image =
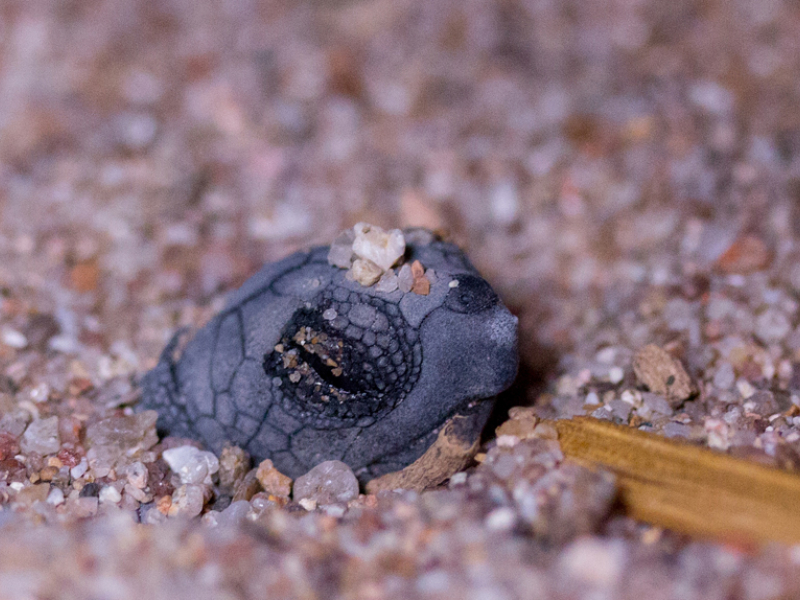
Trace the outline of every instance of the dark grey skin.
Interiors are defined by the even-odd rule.
[[[158,429],[168,434],[199,439],[217,453],[227,441],[248,450],[258,461],[269,457],[280,471],[295,479],[323,461],[337,459],[350,465],[362,483],[411,464],[434,443],[440,427],[454,415],[468,416],[463,437],[477,439],[491,411],[494,397],[511,385],[517,373],[517,321],[457,247],[439,240],[424,244],[409,244],[406,261],[417,260],[436,273],[428,296],[400,292],[383,293],[344,278],[346,271],[327,264],[327,246],[295,254],[265,267],[231,295],[226,308],[197,333],[177,359],[177,338],[165,349],[158,365],[144,377],[142,407],[159,411]]]

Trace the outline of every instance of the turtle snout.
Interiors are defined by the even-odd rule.
[[[513,382],[516,376],[519,362],[518,351],[518,318],[510,313],[504,306],[498,305],[492,309],[494,314],[488,321],[488,352],[489,360],[493,365],[494,383],[498,393],[508,388]]]

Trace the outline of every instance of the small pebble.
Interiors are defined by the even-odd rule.
[[[363,286],[368,287],[372,286],[379,280],[383,273],[380,267],[368,260],[359,258],[355,260],[348,274],[352,279]]]
[[[73,479],[79,479],[87,472],[88,468],[88,461],[84,456],[79,463],[74,467],[70,468],[70,474]]]
[[[42,481],[48,482],[52,481],[54,477],[58,474],[58,468],[53,466],[49,466],[44,468],[40,471],[39,476]]]
[[[251,509],[250,503],[246,501],[237,501],[232,503],[218,515],[216,520],[218,525],[225,526],[234,526],[238,525],[247,518],[247,516]]]
[[[618,400],[613,400],[609,403],[608,407],[614,417],[626,422],[628,419],[632,410],[632,404],[622,399]]]
[[[411,291],[416,294],[425,296],[429,294],[431,285],[430,281],[427,277],[423,265],[416,259],[411,265],[411,271],[413,279],[413,282]]]
[[[46,350],[49,340],[60,332],[60,326],[57,320],[51,314],[37,314],[32,316],[25,331],[27,340],[32,347],[42,352]]]
[[[398,277],[394,270],[388,269],[381,277],[375,286],[376,291],[386,293],[390,293],[398,289]]]
[[[691,380],[680,361],[658,346],[650,344],[637,351],[633,360],[633,367],[635,375],[640,382],[649,388],[651,392],[665,396],[672,406],[677,406],[690,397],[695,391]]]
[[[506,507],[501,507],[495,509],[486,516],[486,525],[489,530],[498,531],[509,531],[514,527],[516,520],[516,515],[513,509]]]
[[[222,512],[215,510],[210,510],[202,515],[201,519],[201,523],[206,526],[212,528],[219,526],[219,519]]]
[[[327,259],[330,265],[345,269],[350,269],[354,258],[353,245],[355,238],[355,233],[352,229],[348,229],[337,236],[335,240],[331,244]]]
[[[770,308],[756,318],[756,326],[755,333],[757,337],[767,344],[779,342],[787,337],[791,330],[791,322],[783,312],[776,308]]]
[[[275,468],[271,460],[267,459],[260,463],[257,469],[256,477],[266,493],[281,498],[288,499],[292,490],[292,479],[283,474]]]
[[[343,517],[346,511],[346,507],[341,504],[330,504],[322,506],[322,509],[325,514],[330,517],[337,518],[337,519]]]
[[[410,293],[414,284],[414,279],[410,265],[404,264],[399,270],[397,277],[398,288],[404,293]]]
[[[21,411],[14,414],[10,413],[3,415],[0,419],[0,433],[3,433],[15,439],[20,437],[24,432],[30,419],[28,412]]]
[[[609,381],[613,384],[617,384],[621,382],[624,378],[624,370],[619,367],[612,367],[609,371]]]
[[[466,484],[468,476],[466,472],[460,472],[455,474],[450,477],[449,484],[451,487]]]
[[[509,410],[509,419],[499,426],[496,430],[496,434],[498,438],[506,435],[515,437],[521,440],[527,439],[533,436],[538,420],[532,408],[528,407],[514,407]]]
[[[173,472],[177,473],[184,484],[212,484],[212,477],[219,469],[219,461],[213,453],[200,450],[193,446],[186,445],[163,451],[163,458],[169,465]]]
[[[766,244],[758,237],[751,235],[746,235],[736,240],[720,257],[717,262],[718,266],[724,273],[744,275],[766,269],[772,260],[772,256]]]
[[[503,434],[498,436],[496,440],[497,446],[502,447],[512,447],[520,442],[520,438],[514,435]]]
[[[318,505],[322,505],[341,502],[345,503],[357,497],[359,489],[357,480],[349,466],[340,461],[333,460],[321,463],[296,480],[293,487],[293,498],[297,501],[308,499],[315,501]]]
[[[726,451],[730,446],[729,434],[730,432],[728,425],[720,419],[712,418],[705,419],[704,428],[707,435],[707,443],[710,448]]]
[[[118,115],[115,121],[117,140],[120,145],[130,151],[137,152],[144,150],[151,144],[155,137],[158,129],[158,123],[153,115],[145,113],[142,114],[130,112],[125,112]]]
[[[243,479],[248,470],[250,459],[249,454],[245,451],[237,446],[226,445],[222,450],[219,460],[219,484],[223,489],[233,490],[237,483]]]
[[[124,489],[125,495],[132,498],[138,502],[143,503],[148,502],[152,500],[152,496],[148,494],[143,490],[128,483],[124,485]]]
[[[516,219],[520,210],[519,194],[516,183],[510,179],[499,181],[490,191],[489,196],[489,204],[492,220],[499,225],[506,227],[512,224]]]
[[[735,374],[732,364],[725,362],[718,366],[713,378],[713,385],[720,390],[727,390],[731,388],[735,382]]]
[[[97,512],[98,506],[98,498],[95,496],[71,498],[67,499],[66,508],[67,512],[75,519],[86,518],[94,516]]]
[[[252,469],[234,486],[233,502],[243,500],[250,501],[250,499],[262,489],[260,483],[257,478],[257,469]]]
[[[394,229],[388,232],[379,227],[361,222],[356,224],[353,228],[355,238],[352,245],[353,251],[359,258],[367,260],[376,265],[383,271],[390,269],[405,253],[406,245],[403,233],[398,229]]]
[[[670,415],[674,412],[671,406],[663,396],[657,394],[645,393],[642,396],[644,404],[654,412],[664,415]]]
[[[142,512],[143,516],[141,520],[143,524],[148,525],[156,525],[165,522],[168,516],[162,512],[162,511],[151,505],[149,509]]]
[[[39,419],[32,422],[28,426],[23,435],[20,445],[23,452],[28,453],[35,452],[42,455],[54,454],[59,451],[61,445],[59,436],[58,425],[58,417],[55,416],[44,419]]]
[[[56,487],[51,487],[50,491],[47,497],[46,502],[54,506],[57,506],[64,503],[65,499],[63,492],[60,488]]]
[[[30,390],[30,398],[33,402],[38,403],[46,402],[49,398],[50,391],[50,387],[45,383],[41,383],[37,385]]]
[[[743,399],[747,399],[751,397],[755,393],[755,389],[746,379],[741,379],[736,383],[736,387]]]
[[[597,352],[595,357],[597,361],[603,364],[612,364],[615,358],[617,353],[617,349],[613,346],[608,346],[603,348]]]
[[[99,499],[101,503],[117,504],[121,501],[122,497],[121,493],[113,486],[107,485],[102,488],[99,493]]]
[[[182,517],[191,518],[200,514],[204,505],[204,487],[200,485],[190,484],[186,484],[179,487],[172,496],[172,502],[168,510],[168,517]]]
[[[28,346],[28,340],[24,334],[14,329],[7,327],[3,327],[0,336],[4,345],[17,349],[22,349]]]
[[[543,423],[545,422],[536,424],[531,433],[531,438],[557,441],[558,437],[558,432],[554,425],[550,423]]]
[[[148,410],[136,414],[110,417],[97,422],[89,426],[86,431],[86,442],[100,465],[110,468],[120,459],[133,457],[157,444],[158,438],[155,427],[158,415],[156,411]]]
[[[567,577],[597,588],[609,590],[621,577],[626,559],[626,549],[621,540],[603,540],[595,538],[583,538],[575,541],[563,551],[559,560],[559,566]]]
[[[136,461],[138,462],[131,463],[126,469],[126,477],[129,484],[138,489],[143,489],[146,487],[148,478],[148,470],[142,462]]]
[[[18,491],[18,493],[14,501],[15,504],[22,507],[29,507],[38,502],[44,502],[48,496],[50,487],[48,484],[34,484],[32,485],[26,485]]]
[[[307,511],[311,511],[315,510],[317,506],[317,502],[313,499],[309,498],[301,498],[297,503]]]
[[[662,432],[665,437],[675,437],[688,438],[692,431],[691,426],[671,421],[664,425]]]
[[[97,497],[99,493],[100,489],[100,485],[95,482],[89,482],[82,487],[80,491],[80,497]]]
[[[261,514],[281,506],[281,504],[272,499],[264,492],[259,492],[252,497],[250,501],[250,505],[254,514],[260,515]]]

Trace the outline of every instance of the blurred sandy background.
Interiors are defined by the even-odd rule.
[[[136,397],[135,379],[152,365],[176,326],[201,324],[220,307],[225,294],[267,262],[312,244],[328,243],[339,230],[363,220],[387,227],[421,225],[442,230],[459,242],[521,320],[522,377],[502,405],[533,403],[548,416],[586,413],[788,468],[800,466],[800,333],[797,314],[800,279],[800,6],[796,0],[340,0],[303,2],[179,0],[2,0],[0,12],[0,413],[59,417],[59,431],[79,460],[84,425]],[[544,548],[540,538],[493,532],[477,506],[495,507],[495,496],[456,501],[445,494],[406,502],[379,526],[400,535],[388,559],[379,553],[349,573],[342,597],[530,597],[767,598],[797,594],[797,550],[773,549],[750,561],[737,549],[695,544],[625,521],[607,526],[591,519]],[[82,579],[97,563],[134,598],[142,573],[161,572],[164,595],[218,592],[223,579],[231,597],[259,597],[244,584],[254,575],[296,577],[286,596],[321,597],[344,571],[319,557],[344,551],[350,526],[311,516],[306,530],[275,529],[277,538],[310,555],[307,572],[242,536],[209,547],[189,524],[153,533],[105,524],[2,535],[26,552],[0,554],[0,569],[33,599],[58,593],[97,598],[108,591]],[[681,360],[701,393],[682,407],[669,406],[658,394],[644,395],[630,367],[635,349],[656,342]],[[16,458],[12,430],[0,443],[0,506],[16,506],[12,480],[24,488],[40,475],[42,456]],[[494,523],[526,522],[523,504],[535,496],[507,494]],[[559,528],[580,513],[582,488],[568,477]],[[228,541],[246,560],[209,566],[208,582],[186,574],[226,555]],[[49,523],[60,519],[55,508],[35,512],[34,503],[15,510]],[[129,565],[130,538],[139,540],[145,562]],[[455,515],[447,524],[431,524],[427,506]],[[359,521],[353,528],[373,542],[371,525]],[[570,543],[576,532],[595,535]],[[70,568],[52,571],[62,557]]]

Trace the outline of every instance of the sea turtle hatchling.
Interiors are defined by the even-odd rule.
[[[178,356],[179,335],[166,347],[157,366],[144,376],[141,407],[159,411],[158,428],[165,433],[199,439],[218,453],[227,441],[244,448],[257,459],[270,458],[278,469],[294,479],[324,460],[338,459],[351,466],[362,484],[372,480],[371,490],[387,487],[422,487],[446,479],[472,455],[496,395],[511,385],[517,370],[517,321],[457,246],[429,236],[415,242],[413,236],[405,249],[406,264],[418,261],[432,273],[426,293],[377,291],[381,286],[365,286],[328,261],[329,247],[318,247],[265,266],[230,296],[226,307],[188,342]]]

